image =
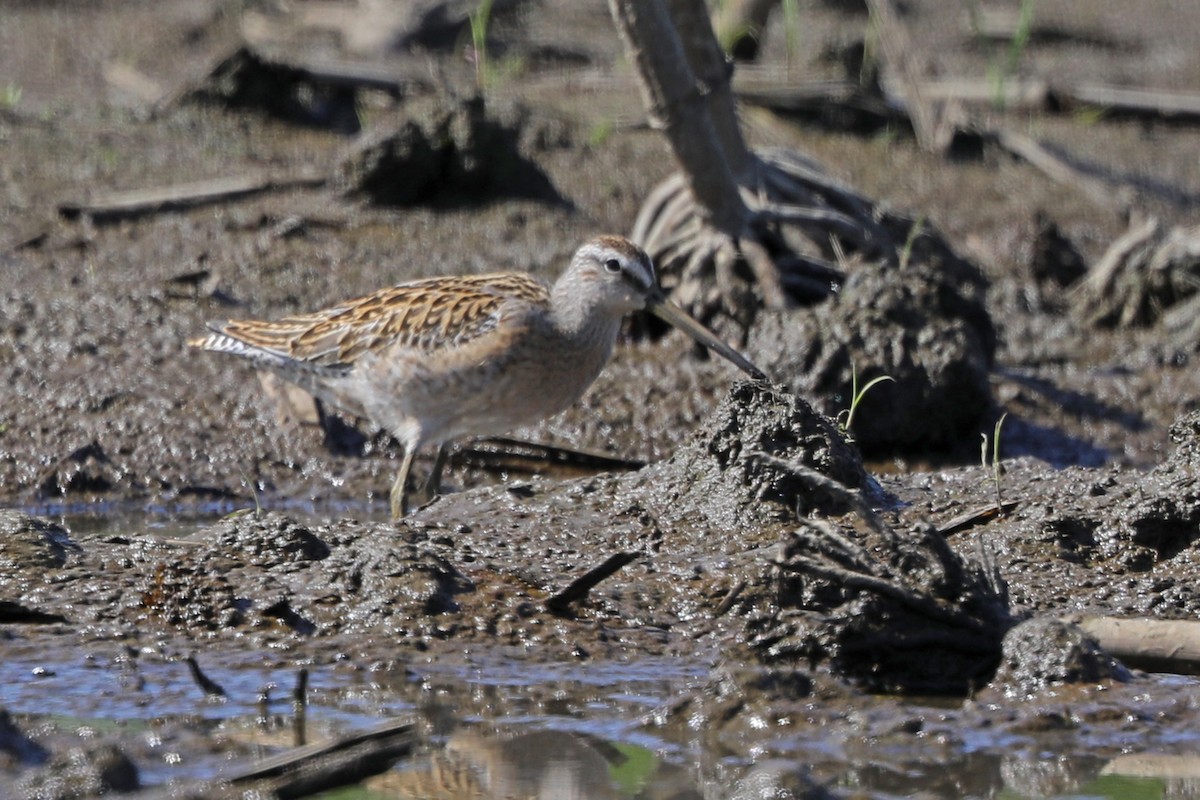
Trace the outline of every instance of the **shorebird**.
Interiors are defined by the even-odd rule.
[[[408,477],[416,452],[426,444],[438,447],[427,487],[437,494],[447,442],[461,437],[495,435],[533,423],[566,409],[586,391],[611,356],[624,315],[644,309],[672,324],[758,380],[764,373],[668,299],[659,288],[652,260],[642,249],[623,237],[608,235],[587,240],[575,253],[561,277],[551,286],[532,275],[512,272],[416,279],[308,314],[273,321],[237,320],[209,323],[209,334],[189,341],[190,346],[239,356],[296,384],[323,401],[387,430],[401,442],[405,451],[389,496],[392,518],[402,518],[408,511]]]

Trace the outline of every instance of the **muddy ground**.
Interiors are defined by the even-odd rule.
[[[462,31],[396,45],[397,20],[329,27],[314,4],[180,3],[3,3],[0,15],[0,487],[0,575],[6,706],[19,713],[0,732],[0,783],[36,797],[129,786],[126,757],[147,785],[212,777],[219,759],[263,753],[173,707],[156,726],[166,750],[127,726],[87,734],[89,756],[75,756],[76,721],[151,700],[158,672],[190,655],[231,674],[252,667],[288,675],[305,665],[340,713],[347,685],[370,675],[371,717],[414,712],[434,744],[465,719],[484,729],[499,718],[585,718],[610,697],[555,689],[562,676],[632,664],[630,684],[657,701],[617,714],[669,754],[654,796],[767,791],[946,796],[1061,795],[1090,782],[1116,754],[1193,752],[1197,722],[1191,682],[1131,672],[1058,628],[1000,642],[1016,622],[1074,613],[1190,619],[1200,612],[1196,559],[1200,386],[1194,348],[1153,325],[1115,330],[1086,323],[1076,289],[1041,279],[1039,233],[1050,220],[1089,266],[1124,232],[1128,213],[1156,215],[1167,228],[1193,220],[1200,191],[1200,130],[1182,122],[972,107],[979,121],[1009,126],[1063,149],[1112,188],[1107,199],[1062,184],[998,150],[953,160],[922,153],[903,126],[851,134],[744,105],[743,124],[753,146],[795,148],[885,207],[927,222],[983,277],[996,351],[983,376],[991,398],[945,441],[858,452],[826,417],[849,404],[843,396],[795,396],[800,377],[773,371],[805,346],[750,331],[740,340],[779,384],[757,387],[673,335],[651,340],[639,324],[577,407],[515,437],[618,460],[521,458],[510,443],[465,443],[452,454],[444,496],[400,524],[383,521],[399,446],[354,419],[325,429],[288,418],[246,366],[184,346],[211,318],[286,316],[419,275],[524,268],[551,278],[585,237],[629,230],[641,201],[673,167],[665,139],[645,125],[642,102],[603,2],[526,2],[492,20],[487,109],[520,124],[521,181],[488,178],[395,208],[348,193],[346,104],[335,95],[280,109],[252,95],[232,103],[206,75],[245,40],[279,60],[359,59],[403,75],[401,97],[365,91],[356,100],[364,135],[453,106],[477,81]],[[1146,1],[1141,13],[1045,0],[1037,18],[1073,35],[1033,39],[1018,61],[1020,73],[1166,89],[1191,89],[1200,78],[1196,10]],[[772,27],[760,66],[742,71],[759,87],[839,75],[838,50],[864,36],[865,14],[803,3],[804,25]],[[118,218],[71,211],[112,192],[255,174],[315,175],[338,177],[192,207]],[[933,73],[983,75],[1003,57],[933,1],[906,3],[916,41]],[[498,692],[446,688],[487,662],[533,675]],[[483,745],[459,731],[444,752],[513,760],[517,743]],[[75,695],[80,663],[120,677],[121,692]],[[979,442],[1002,413],[1002,477],[979,465]],[[796,466],[803,465],[861,492],[877,518]],[[617,570],[586,593],[569,594],[573,581],[606,562]],[[42,695],[73,698],[38,716]],[[908,706],[879,693],[940,698]],[[1047,751],[1060,757],[1054,769],[1030,761]],[[243,685],[238,713],[255,716]],[[886,383],[871,398],[888,407]]]

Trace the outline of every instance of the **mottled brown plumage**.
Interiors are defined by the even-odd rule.
[[[188,343],[204,349],[235,354],[272,370],[337,407],[378,424],[400,438],[406,452],[391,493],[393,517],[403,516],[407,508],[407,479],[415,452],[427,442],[440,445],[430,483],[436,492],[446,441],[463,436],[496,434],[541,420],[570,406],[590,385],[610,357],[623,315],[645,308],[672,323],[757,378],[762,376],[756,368],[662,296],[648,255],[623,237],[602,236],[584,243],[553,287],[527,274],[509,273],[421,279],[401,284],[313,313],[271,321],[244,320],[210,324],[214,332]]]

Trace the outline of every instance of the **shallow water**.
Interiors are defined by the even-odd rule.
[[[936,722],[952,705],[864,701],[863,707],[845,709],[852,722],[841,729],[797,723],[791,735],[767,735],[756,758],[707,750],[646,722],[676,695],[703,682],[710,665],[667,659],[612,663],[531,663],[511,655],[482,653],[451,663],[384,665],[366,671],[336,664],[310,665],[304,738],[311,741],[367,728],[382,719],[411,717],[427,724],[429,749],[391,771],[380,788],[401,797],[420,796],[422,783],[452,767],[482,782],[498,797],[519,790],[533,796],[646,797],[656,784],[677,796],[789,796],[756,794],[761,786],[786,787],[799,776],[810,776],[842,796],[1019,797],[1087,798],[1184,797],[1196,779],[1161,777],[1192,763],[1180,754],[1200,752],[1200,732],[1180,733],[1150,741],[1138,734],[1114,732],[1093,737],[1102,756],[1080,755],[1076,732],[1046,737],[1036,743],[996,728],[967,725],[952,733]],[[11,631],[0,673],[5,705],[22,729],[39,739],[52,729],[82,740],[109,738],[140,741],[138,763],[144,785],[209,778],[236,764],[226,745],[203,751],[177,732],[179,728],[239,744],[239,759],[265,755],[294,743],[297,732],[291,694],[298,672],[297,666],[200,648],[196,655],[207,676],[225,690],[224,698],[204,697],[182,661],[145,648],[80,643],[75,635],[38,639],[36,648]],[[929,734],[877,736],[868,717],[923,721]],[[1159,687],[1194,695],[1198,682],[1163,676]],[[1171,753],[1171,758],[1131,763],[1129,753]]]
[[[85,625],[55,624],[0,627],[0,703],[26,734],[55,754],[86,743],[114,741],[136,762],[144,787],[208,779],[294,745],[363,731],[386,719],[413,719],[421,730],[421,750],[367,786],[390,797],[429,796],[430,781],[465,781],[483,797],[795,797],[812,781],[841,797],[1153,798],[1200,796],[1200,769],[1191,758],[1200,752],[1196,679],[1146,675],[1134,686],[1068,688],[1028,703],[987,696],[967,701],[900,699],[849,693],[841,700],[802,699],[781,718],[743,708],[729,718],[742,728],[723,730],[723,719],[677,713],[679,698],[710,697],[718,658],[707,652],[688,657],[588,656],[553,662],[520,647],[467,643],[448,655],[389,649],[374,636],[279,640],[279,646],[239,646],[227,636],[181,637],[137,629],[125,636]],[[106,531],[115,538],[181,540],[212,523],[211,517],[89,513],[58,518],[75,536]],[[0,796],[9,796],[29,769],[0,769]],[[189,655],[224,695],[206,694],[188,670]],[[308,675],[303,715],[291,698],[302,668]]]

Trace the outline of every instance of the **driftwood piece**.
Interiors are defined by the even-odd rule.
[[[1039,109],[1049,111],[1073,111],[1082,106],[1098,107],[1113,115],[1152,118],[1181,122],[1200,121],[1200,93],[1091,83],[1062,83],[1039,78],[1010,77],[998,84],[994,80],[984,77],[956,77],[921,80],[920,92],[929,102],[954,102],[995,105],[1007,109]]]
[[[735,80],[734,93],[742,103],[767,109],[773,113],[792,119],[797,119],[831,130],[870,134],[894,125],[909,125],[909,118],[902,104],[874,90],[849,81],[828,81],[801,83],[792,85],[773,85],[756,76],[743,80]]]
[[[1123,618],[1096,616],[1071,620],[1096,639],[1103,649],[1129,666],[1148,671],[1200,675],[1200,622],[1185,620],[1163,620],[1140,618]]]
[[[725,236],[736,239],[746,232],[749,214],[737,189],[736,177],[707,102],[697,84],[697,79],[666,4],[658,0],[635,2],[631,0],[610,0],[611,13],[638,72],[639,84],[652,126],[664,133],[681,165],[690,194],[695,197],[708,224]]]
[[[1007,110],[1020,109],[1051,110],[1057,107],[1057,93],[1048,81],[1038,78],[1010,77],[999,83],[987,77],[962,77],[927,79],[921,81],[921,93],[929,102],[956,102],[964,104],[999,106]]]
[[[1001,149],[1026,162],[1055,181],[1074,188],[1099,206],[1124,214],[1137,194],[1146,192],[1182,208],[1196,205],[1195,194],[1165,183],[1119,175],[1107,166],[1080,162],[1058,145],[1047,145],[1031,137],[1002,126],[985,127],[967,117],[966,105],[988,105],[1055,112],[1086,106],[1099,106],[1113,114],[1163,119],[1179,122],[1200,120],[1200,93],[1176,92],[1124,88],[1097,84],[1056,85],[1041,79],[1010,79],[998,85],[986,78],[963,78],[919,80],[919,95],[934,108],[952,103],[957,109],[953,116],[943,117],[945,145],[968,136]],[[891,99],[886,95],[876,96],[846,81],[785,88],[767,87],[759,77],[756,82],[738,81],[736,94],[742,101],[837,130],[868,132],[899,122],[910,123],[920,142],[922,136],[920,106],[913,106],[907,97]]]
[[[867,259],[895,260],[898,246],[891,232],[890,219],[865,198],[836,182],[810,161],[786,150],[752,153],[747,150],[728,91],[728,67],[711,30],[705,5],[697,0],[610,0],[610,10],[637,73],[651,124],[663,131],[681,168],[652,191],[639,213],[630,237],[648,251],[661,270],[663,287],[696,318],[710,322],[720,315],[746,331],[760,308],[790,309],[799,298],[824,297],[832,291],[823,264],[840,251]]]
[[[937,531],[941,536],[950,536],[990,522],[998,517],[1006,515],[1021,505],[1018,501],[1009,501],[998,504],[993,503],[966,511],[950,519],[938,526]]]
[[[729,167],[735,177],[744,175],[753,165],[753,157],[742,134],[731,87],[733,69],[713,32],[704,0],[666,0],[670,17],[677,30],[683,52],[694,75]]]
[[[104,223],[235,200],[263,192],[316,187],[325,184],[326,176],[308,173],[277,174],[265,174],[220,178],[161,187],[102,193],[85,200],[71,200],[58,203],[58,213],[65,218],[72,220],[86,215],[95,223]]]

